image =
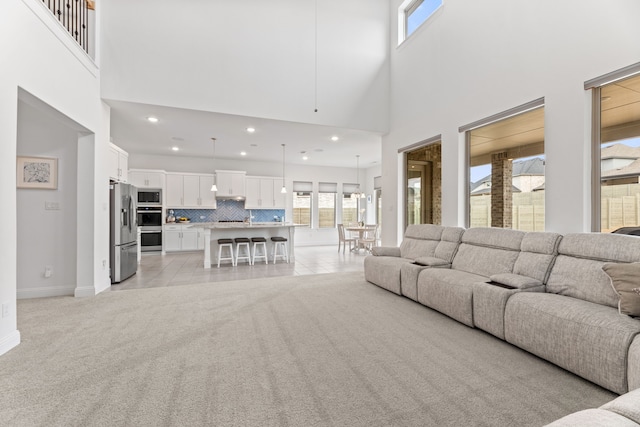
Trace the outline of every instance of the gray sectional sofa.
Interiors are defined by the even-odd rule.
[[[462,228],[431,225],[414,225],[408,227],[400,248],[376,247],[365,260],[365,279],[372,283],[443,313],[469,326],[481,329],[616,393],[621,394],[640,387],[640,319],[620,314],[617,309],[619,298],[602,266],[606,263],[625,263],[640,262],[640,238],[616,234],[580,233],[563,235],[547,232],[530,232],[493,228]]]
[[[566,416],[547,425],[547,427],[591,427],[614,426],[640,426],[640,389],[636,389],[609,402],[596,409],[586,409]]]

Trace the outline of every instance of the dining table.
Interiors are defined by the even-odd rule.
[[[353,252],[359,253],[360,249],[364,249],[364,245],[362,243],[363,237],[364,239],[365,232],[375,229],[375,225],[366,225],[362,226],[349,226],[345,227],[345,230],[351,232],[358,232],[358,240],[356,245],[350,250]]]

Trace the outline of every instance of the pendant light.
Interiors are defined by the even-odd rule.
[[[356,178],[357,185],[356,190],[355,192],[351,194],[350,198],[355,199],[359,198],[363,198],[366,197],[364,193],[360,191],[359,178],[359,159],[360,155],[356,155],[357,165],[357,180]]]
[[[216,181],[215,168],[213,168],[214,176],[214,180],[212,185],[210,191],[215,192],[219,191],[218,190],[217,188]],[[216,138],[211,138],[211,139],[213,143],[213,159],[215,162],[215,148]],[[212,163],[213,165],[213,160]]]
[[[285,184],[285,144],[281,144],[282,146],[282,166],[283,170],[282,177],[282,185],[281,192],[282,194],[286,194],[287,192]]]

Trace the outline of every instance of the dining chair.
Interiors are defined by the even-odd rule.
[[[347,237],[345,233],[345,229],[343,224],[338,224],[337,227],[338,227],[339,239],[338,252],[340,252],[340,248],[342,244],[342,249],[343,253],[344,253],[347,241],[349,243],[350,251],[353,250],[353,246],[358,244],[357,243],[358,239],[354,237]]]
[[[363,238],[359,242],[367,252],[371,253],[373,247],[377,245],[378,239],[378,235],[379,225],[375,224],[376,225],[367,225],[365,230],[363,234]]]

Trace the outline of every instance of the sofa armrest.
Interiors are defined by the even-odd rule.
[[[451,264],[448,262],[439,258],[433,257],[419,257],[414,260],[414,264],[420,265],[422,266],[433,267],[450,268]]]
[[[393,247],[375,246],[377,247],[373,247],[371,253],[375,256],[384,256],[399,257],[401,256],[401,252],[399,247]]]
[[[544,286],[540,280],[533,278],[516,274],[510,273],[502,273],[490,276],[490,281],[503,285],[507,286],[514,289],[526,290],[532,288]]]

